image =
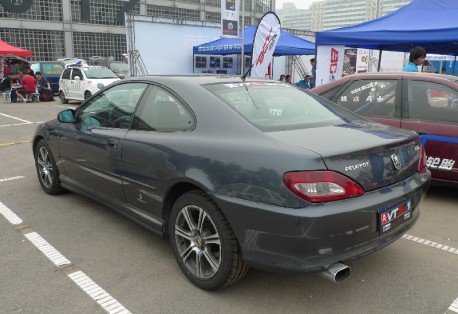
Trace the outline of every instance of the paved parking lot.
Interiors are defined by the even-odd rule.
[[[37,123],[54,118],[60,109],[77,105],[63,105],[55,101],[46,103],[8,104],[0,103],[0,237],[0,313],[252,313],[458,313],[458,189],[431,187],[423,204],[421,216],[415,227],[395,243],[375,253],[348,263],[352,270],[351,279],[339,284],[331,283],[317,274],[282,274],[251,270],[245,278],[235,286],[216,292],[201,291],[186,280],[176,264],[168,241],[162,240],[113,211],[79,195],[68,193],[57,196],[49,196],[42,191],[36,176],[30,141]]]

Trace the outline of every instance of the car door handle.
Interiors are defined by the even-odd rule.
[[[109,139],[107,143],[108,148],[109,148],[113,149],[117,147],[118,141],[119,140],[113,139]]]

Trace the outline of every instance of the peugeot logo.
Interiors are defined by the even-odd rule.
[[[394,167],[398,170],[401,169],[401,163],[399,158],[396,154],[392,154],[391,157]]]

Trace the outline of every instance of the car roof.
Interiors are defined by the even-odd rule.
[[[277,81],[271,80],[267,80],[250,78],[246,78],[244,82],[241,76],[231,75],[219,75],[197,74],[184,74],[182,75],[158,75],[138,76],[125,79],[124,81],[128,80],[131,81],[153,81],[166,84],[174,82],[187,83],[194,85],[217,84],[224,83],[222,84],[233,83],[253,82],[272,83],[276,83],[283,84]]]
[[[425,78],[437,78],[444,79],[452,81],[458,81],[458,77],[453,75],[439,74],[435,73],[419,72],[409,72],[395,71],[392,71],[388,72],[375,72],[357,73],[346,76],[349,78],[359,78],[379,76],[389,76],[391,77],[396,76],[400,76],[408,78],[416,78],[420,77]]]
[[[79,65],[80,64],[70,64],[65,67],[67,68],[83,68],[100,69],[107,69],[107,67],[103,66],[99,66],[83,64]]]

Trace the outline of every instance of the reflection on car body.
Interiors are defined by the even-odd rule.
[[[243,277],[249,266],[270,270],[293,271],[322,271],[335,282],[348,278],[351,269],[342,262],[368,254],[396,240],[415,224],[420,214],[420,203],[429,184],[430,174],[426,168],[424,151],[417,133],[375,123],[347,111],[320,97],[277,82],[221,76],[145,76],[125,79],[114,83],[84,102],[78,108],[62,110],[57,119],[39,125],[33,140],[33,149],[39,182],[46,193],[56,194],[66,189],[86,195],[116,210],[156,233],[170,239],[177,263],[189,280],[202,289],[217,289],[233,284]]]
[[[354,74],[333,82],[312,89],[313,92],[335,102],[349,110],[381,123],[416,131],[421,134],[421,140],[425,148],[427,156],[427,166],[432,172],[433,182],[443,184],[458,186],[458,78],[454,76],[420,73],[394,72]]]

